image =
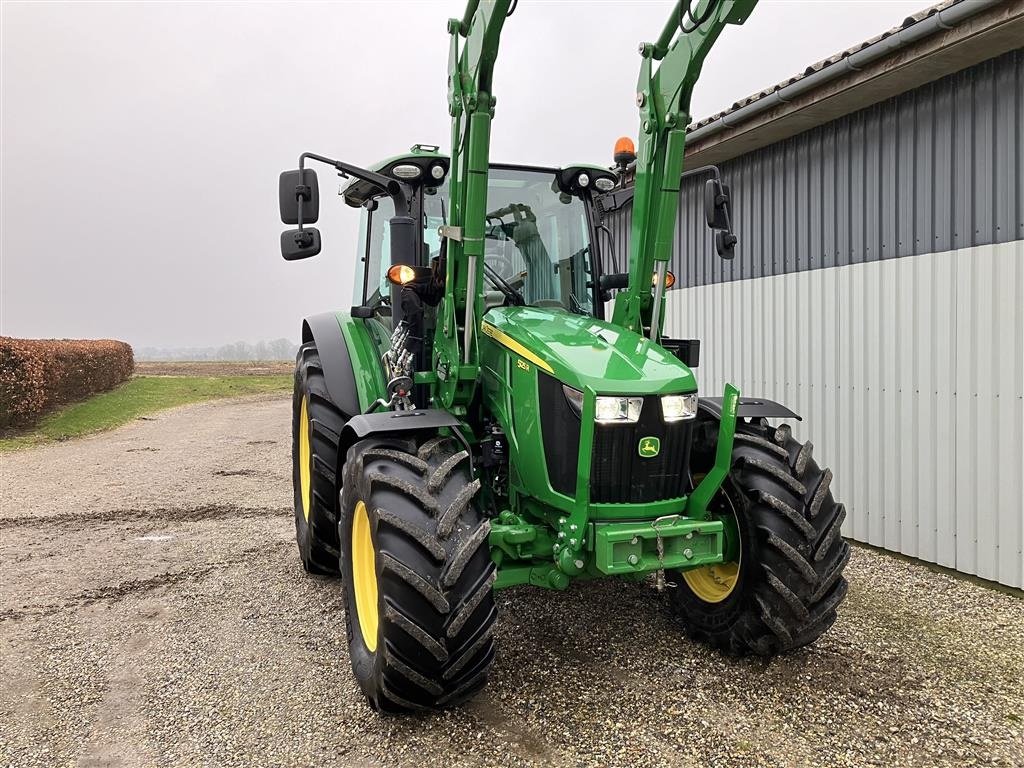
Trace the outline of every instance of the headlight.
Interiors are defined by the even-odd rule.
[[[595,179],[594,186],[601,192],[606,192],[611,191],[615,185],[615,180],[605,177],[600,177]]]
[[[644,399],[640,397],[597,397],[595,405],[595,421],[601,423],[625,422],[634,423],[638,421]]]
[[[667,422],[672,422],[687,419],[694,418],[697,412],[698,398],[696,394],[687,394],[683,395],[671,395],[662,397],[661,402],[663,419]]]

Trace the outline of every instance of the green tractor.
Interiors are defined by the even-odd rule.
[[[663,335],[665,301],[691,93],[704,58],[725,25],[743,23],[757,0],[678,1],[657,43],[642,45],[637,97],[641,127],[638,152],[627,138],[617,145],[616,166],[529,167],[489,163],[489,138],[495,103],[490,85],[502,26],[516,6],[509,0],[470,0],[464,18],[449,20],[451,155],[422,144],[369,170],[308,152],[280,180],[281,220],[295,226],[280,238],[284,259],[304,259],[320,251],[318,183],[308,161],[324,162],[350,180],[343,192],[346,204],[363,209],[357,288],[352,310],[306,317],[295,375],[293,434],[295,520],[301,563],[311,573],[342,576],[349,652],[356,679],[372,708],[386,712],[441,708],[463,702],[483,688],[495,653],[495,590],[520,585],[562,590],[578,579],[652,577],[667,593],[688,635],[732,654],[777,654],[811,643],[831,626],[848,587],[842,575],[850,549],[839,533],[846,512],[829,491],[831,476],[776,418],[797,418],[786,407],[764,399],[743,399],[732,385],[719,397],[699,397],[694,372],[699,344]],[[615,196],[633,198],[628,270],[618,271],[601,214]],[[727,189],[714,177],[707,185],[705,211],[721,256],[732,254]]]

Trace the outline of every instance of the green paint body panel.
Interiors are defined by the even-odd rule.
[[[483,320],[506,334],[552,366],[551,375],[568,385],[586,392],[601,394],[676,394],[696,391],[697,385],[693,372],[662,346],[613,323],[556,309],[528,307],[502,307],[489,311]],[[502,346],[493,339],[484,336],[484,343]]]
[[[352,317],[347,313],[339,312],[337,317],[351,357],[355,384],[360,408],[364,411],[376,400],[386,394],[386,384],[380,362],[379,341],[375,340],[371,327],[372,322]]]
[[[554,309],[527,307],[504,307],[490,310],[483,320],[547,365],[546,373],[584,394],[581,418],[580,446],[587,446],[593,442],[595,396],[613,394],[652,395],[694,392],[697,385],[691,370],[660,345],[611,323]],[[592,519],[634,519],[681,512],[685,500],[681,498],[648,504],[589,504],[591,467],[590,451],[580,451],[575,492],[573,498],[555,491],[549,482],[543,440],[538,388],[538,364],[492,336],[481,334],[481,376],[485,408],[496,416],[508,438],[511,491],[548,508],[540,517],[548,520],[569,514],[569,524],[580,530]]]

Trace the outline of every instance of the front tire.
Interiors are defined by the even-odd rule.
[[[494,654],[492,634],[496,613],[492,588],[496,573],[488,548],[489,523],[475,501],[481,482],[469,478],[470,455],[447,437],[432,437],[418,447],[413,441],[369,439],[356,444],[347,453],[341,494],[339,532],[346,603],[345,620],[354,675],[372,708],[386,712],[447,708],[470,698],[484,686]]]
[[[297,356],[294,382],[292,436],[294,507],[296,538],[302,565],[308,573],[323,575],[338,575],[339,547],[337,529],[337,491],[336,472],[340,435],[345,419],[329,397],[315,341],[301,346]]]
[[[737,423],[731,471],[708,511],[725,523],[726,563],[674,574],[673,607],[691,636],[735,655],[751,653],[769,656],[799,648],[816,640],[836,621],[836,609],[848,592],[843,572],[849,558],[849,545],[841,538],[840,529],[846,514],[844,506],[834,500],[830,488],[832,471],[819,468],[811,454],[811,442],[801,444],[792,437],[788,426],[773,427],[762,421]],[[705,417],[696,427],[692,464],[696,479],[713,464],[719,422]]]

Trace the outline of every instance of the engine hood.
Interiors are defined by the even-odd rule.
[[[501,345],[570,386],[600,394],[664,394],[696,391],[696,381],[692,371],[663,347],[637,334],[607,322],[557,309],[529,307],[503,307],[490,310],[484,317],[480,343]]]

